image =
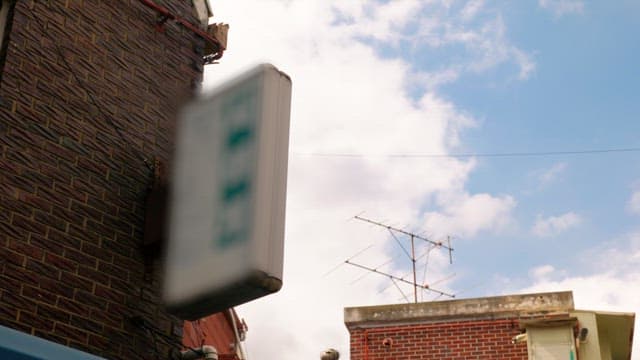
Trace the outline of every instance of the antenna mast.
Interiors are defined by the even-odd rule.
[[[450,237],[447,237],[447,243],[446,245],[441,242],[437,242],[426,238],[416,234],[359,216],[353,217],[358,220],[382,227],[387,229],[405,253],[410,259],[412,263],[413,283],[404,279],[378,270],[377,268],[372,268],[352,262],[351,258],[344,261],[344,263],[375,273],[385,276],[395,283],[397,281],[412,285],[414,289],[414,302],[418,303],[418,288],[436,293],[442,296],[455,297],[455,295],[431,288],[428,284],[417,284],[416,267],[417,259],[415,253],[415,240],[420,240],[426,242],[432,247],[429,251],[434,248],[443,248],[448,250],[450,263],[452,263],[452,255],[453,249],[451,246]],[[410,238],[411,248],[410,255],[394,233],[404,234]]]

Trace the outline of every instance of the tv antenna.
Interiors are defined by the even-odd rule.
[[[398,285],[398,282],[408,284],[413,286],[414,294],[414,302],[418,303],[418,289],[425,290],[444,296],[455,298],[455,295],[433,288],[428,284],[418,284],[417,279],[416,263],[421,258],[428,254],[431,250],[438,248],[447,250],[449,255],[449,263],[452,264],[452,253],[454,249],[451,246],[451,240],[448,235],[446,243],[434,241],[414,233],[388,225],[357,215],[355,219],[387,229],[406,255],[412,261],[412,267],[413,281],[406,280],[405,277],[396,276],[379,270],[380,267],[373,268],[352,261],[355,255],[344,261],[344,263],[367,271],[388,277],[400,291],[408,302],[410,302]],[[416,256],[415,245],[416,241],[422,241],[427,243],[429,247],[426,253],[419,257]],[[410,253],[401,243],[396,234],[407,235],[410,239],[411,249]],[[360,251],[356,256],[364,252]]]

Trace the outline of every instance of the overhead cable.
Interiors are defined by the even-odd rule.
[[[594,149],[582,150],[560,151],[519,152],[507,152],[485,153],[432,154],[428,153],[404,153],[386,154],[342,153],[323,153],[319,152],[311,153],[293,153],[293,155],[299,156],[322,157],[357,158],[464,158],[487,157],[542,157],[549,156],[572,155],[615,153],[640,152],[640,148],[613,148],[609,149]]]

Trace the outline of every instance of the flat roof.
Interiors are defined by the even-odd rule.
[[[538,316],[556,313],[567,313],[575,309],[571,290],[562,292],[555,292],[511,295],[429,302],[359,307],[348,307],[344,309],[344,321],[347,327],[367,327],[379,325],[397,325],[421,322],[437,322],[449,320],[469,320],[492,319],[526,316]]]

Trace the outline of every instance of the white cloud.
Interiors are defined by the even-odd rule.
[[[579,14],[583,13],[584,9],[584,4],[582,0],[539,0],[538,2],[539,6],[547,10],[552,12],[554,16],[558,17],[569,14]]]
[[[530,55],[517,48],[513,47],[512,46],[511,51],[512,55],[515,59],[519,67],[518,80],[525,80],[529,78],[536,70],[536,66],[535,62]]]
[[[499,12],[485,10],[483,2],[470,1],[462,10],[460,16],[449,16],[445,10],[441,12],[442,17],[423,19],[419,21],[419,31],[412,37],[417,41],[422,42],[422,46],[427,45],[435,49],[445,49],[463,45],[467,54],[462,60],[456,58],[451,68],[455,69],[459,72],[481,73],[505,64],[515,64],[518,69],[517,79],[526,80],[535,71],[536,65],[530,54],[518,48],[509,41],[503,18]],[[478,25],[472,25],[468,21],[473,18],[477,20]],[[484,16],[480,17],[478,13],[485,12]],[[463,21],[455,20],[459,18]]]
[[[433,91],[437,89],[440,85],[448,84],[454,82],[459,79],[461,73],[460,69],[452,68],[448,68],[443,70],[432,72],[421,72],[417,73],[410,79],[411,85],[415,85],[423,87],[429,91]]]
[[[635,191],[631,196],[627,204],[627,209],[632,213],[636,214],[640,214],[640,191]]]
[[[427,228],[438,236],[453,234],[466,238],[473,237],[481,231],[499,231],[505,228],[512,221],[510,215],[516,204],[515,198],[508,196],[495,197],[488,194],[476,194],[472,195],[462,192],[449,192],[438,195],[438,203],[441,211],[425,213],[425,223]]]
[[[475,18],[484,6],[485,0],[470,0],[465,4],[460,13],[464,21],[469,21]]]
[[[527,189],[523,192],[528,195],[532,195],[553,185],[562,182],[565,177],[568,167],[567,162],[556,162],[550,166],[542,168],[539,168],[530,172],[527,176],[528,177],[527,182],[528,182]]]
[[[530,275],[533,279],[538,280],[544,280],[548,278],[548,276],[554,273],[555,269],[553,266],[549,265],[544,265],[533,268],[529,271]]]
[[[514,64],[518,69],[517,79],[526,80],[535,71],[536,65],[530,54],[515,46],[509,41],[503,19],[499,11],[486,5],[485,0],[469,0],[458,10],[451,1],[424,1],[404,0],[390,2],[374,7],[371,2],[361,1],[339,2],[335,7],[344,21],[337,24],[337,29],[346,37],[358,37],[375,42],[396,46],[402,42],[410,44],[415,52],[428,51],[432,57],[441,57],[439,50],[451,49],[463,45],[466,50],[465,56],[455,58],[446,69],[433,70],[428,73],[447,73],[446,79],[450,79],[455,72],[455,78],[466,72],[481,73],[503,64]],[[427,82],[424,86],[433,87],[433,83]],[[433,80],[432,75],[425,80]]]
[[[420,1],[414,0],[398,0],[380,4],[373,4],[367,1],[350,1],[334,2],[333,7],[338,13],[339,17],[347,19],[344,23],[337,25],[342,33],[348,37],[359,36],[369,38],[388,43],[397,43],[400,39],[404,37],[403,32],[404,28],[414,21],[416,12],[417,14],[422,6]]]
[[[549,168],[542,171],[538,174],[538,179],[542,185],[546,185],[555,181],[559,179],[565,172],[567,168],[567,164],[563,162],[559,162],[554,164]]]
[[[424,3],[416,1],[393,1],[384,3],[360,1],[273,1],[245,2],[228,0],[213,3],[217,19],[231,24],[227,51],[220,64],[207,67],[205,87],[209,88],[258,61],[270,61],[292,77],[293,89],[286,231],[284,287],[281,292],[242,306],[239,311],[249,324],[247,347],[251,356],[268,359],[316,358],[322,349],[335,346],[348,358],[348,335],[343,325],[342,308],[348,306],[398,301],[398,294],[392,291],[378,292],[389,283],[384,277],[368,276],[353,285],[348,284],[361,273],[345,266],[328,276],[323,276],[329,269],[370,244],[377,244],[360,259],[372,267],[391,260],[384,243],[389,240],[387,232],[347,220],[363,210],[374,219],[433,228],[438,231],[472,235],[482,231],[497,231],[506,226],[516,202],[510,195],[470,194],[464,186],[476,162],[450,158],[390,158],[381,155],[403,153],[446,153],[460,144],[460,133],[476,123],[472,117],[438,94],[434,86],[416,95],[407,91],[416,77],[423,73],[401,59],[380,56],[376,45],[381,42],[393,46],[407,37],[406,29],[420,20],[419,11]],[[456,81],[457,70],[428,72],[433,82]],[[367,155],[360,158],[307,156],[312,153],[354,153]],[[482,31],[469,28],[469,32],[490,47],[491,38],[485,40]],[[400,263],[392,262],[390,270],[403,271]],[[467,63],[473,63],[479,55],[472,51]],[[430,208],[421,224],[414,223],[425,211]],[[430,278],[439,279],[446,275],[433,271]],[[432,21],[439,24],[450,20],[446,16]],[[434,261],[445,261],[434,253]],[[444,3],[437,6],[444,10],[448,5]],[[508,53],[500,61],[507,61]]]
[[[507,38],[505,25],[502,16],[498,15],[491,21],[486,22],[478,33],[464,34],[460,38],[470,49],[479,54],[479,61],[471,62],[470,67],[471,71],[481,72],[495,67],[506,62],[513,61],[518,65],[519,69],[518,78],[525,81],[535,70],[535,63],[527,53],[510,44]]]
[[[558,235],[560,233],[575,227],[581,224],[583,220],[579,215],[573,212],[569,212],[562,215],[556,216],[552,216],[545,218],[538,214],[535,224],[532,229],[533,234],[540,237],[546,237]]]

